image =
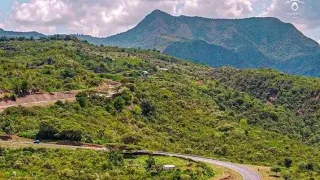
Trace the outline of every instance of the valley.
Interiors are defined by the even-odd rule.
[[[39,40],[10,40],[0,43],[1,55],[0,60],[1,78],[0,89],[4,92],[17,97],[23,94],[33,93],[77,91],[75,101],[58,101],[48,106],[38,107],[8,107],[1,112],[0,121],[2,134],[18,136],[22,138],[56,142],[62,141],[100,145],[110,149],[138,151],[145,150],[197,155],[234,163],[249,164],[271,167],[279,167],[281,173],[276,173],[283,178],[289,177],[297,179],[308,177],[317,179],[319,175],[319,160],[320,155],[317,138],[318,126],[312,126],[310,115],[316,121],[319,117],[317,106],[318,100],[314,93],[318,91],[317,78],[299,77],[282,74],[276,71],[265,73],[264,69],[253,70],[252,74],[248,75],[246,70],[215,68],[179,59],[162,54],[155,50],[129,49],[114,47],[95,46],[76,39],[57,39],[48,38]],[[118,93],[111,97],[98,95],[100,89],[95,87],[102,85],[107,78],[120,85],[114,88]],[[295,104],[294,97],[299,94],[305,98]],[[263,86],[258,80],[273,74],[274,78],[267,77]],[[246,80],[245,88],[235,83]],[[270,102],[270,97],[277,97],[278,101]],[[67,154],[77,156],[77,152],[66,152]],[[272,94],[272,87],[277,88],[277,93]],[[277,82],[285,87],[272,86]],[[302,108],[307,114],[296,112]],[[284,82],[290,82],[288,88]],[[53,152],[46,152],[55,156]],[[303,89],[309,86],[308,91]],[[292,95],[288,93],[299,92]],[[121,173],[115,177],[121,177]]]

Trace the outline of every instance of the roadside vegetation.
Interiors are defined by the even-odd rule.
[[[212,78],[212,68],[172,58],[155,51],[134,49],[123,49],[112,47],[93,46],[77,40],[53,40],[43,39],[34,41],[8,41],[0,44],[0,46],[10,46],[15,49],[31,48],[22,54],[12,52],[12,58],[7,58],[8,64],[15,65],[20,63],[17,59],[41,59],[52,57],[56,62],[60,62],[62,66],[51,65],[53,76],[48,76],[51,81],[43,81],[44,85],[38,85],[45,67],[41,66],[28,71],[17,69],[26,78],[30,72],[31,79],[38,79],[38,81],[30,81],[31,87],[39,87],[40,91],[61,91],[71,89],[86,89],[97,85],[105,79],[112,79],[122,83],[115,96],[108,98],[91,90],[85,91],[77,95],[77,102],[58,102],[54,105],[49,107],[35,107],[31,108],[19,107],[6,109],[0,116],[0,123],[3,133],[13,134],[32,139],[82,142],[105,145],[110,148],[121,150],[143,149],[194,154],[242,163],[269,166],[278,166],[282,175],[289,179],[301,179],[318,178],[320,174],[320,153],[316,142],[310,143],[300,129],[311,127],[304,123],[304,116],[297,115],[291,108],[282,103],[276,104],[269,103],[247,91],[243,91],[226,84],[218,78]],[[84,72],[75,73],[68,81],[64,80],[60,70],[69,67],[75,70],[80,69]],[[5,84],[0,88],[9,93],[15,93],[13,80],[4,77]],[[312,132],[317,132],[319,127],[312,127],[311,136],[317,136]],[[42,56],[30,53],[33,48],[35,52],[43,52]],[[77,86],[64,87],[70,82],[74,82]],[[8,54],[11,50],[3,50],[3,54]],[[310,78],[305,78],[310,82],[318,79]],[[90,82],[94,79],[95,83]],[[47,48],[41,51],[43,47]]]
[[[0,148],[1,157],[0,162],[0,179],[80,179],[93,180],[97,179],[106,180],[129,180],[152,179],[191,179],[198,180],[210,178],[214,176],[213,170],[205,164],[171,157],[151,156],[143,156],[125,155],[114,152],[101,152],[86,150],[68,150],[54,149],[56,150],[42,148],[38,149],[29,148],[17,149],[8,149]],[[163,165],[175,165],[175,169],[171,170],[164,170]]]

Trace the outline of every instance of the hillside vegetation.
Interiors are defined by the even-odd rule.
[[[301,131],[302,128],[310,128],[304,122],[303,117],[297,115],[284,104],[273,104],[259,98],[249,92],[241,92],[220,82],[218,78],[212,78],[214,69],[167,56],[155,51],[151,51],[111,47],[93,46],[75,39],[58,40],[42,39],[43,40],[11,41],[2,42],[1,46],[10,46],[10,49],[1,51],[4,55],[0,60],[6,62],[7,66],[18,67],[14,72],[30,78],[24,80],[30,83],[32,88],[37,87],[42,90],[55,90],[59,91],[70,89],[88,88],[98,84],[108,77],[123,84],[114,98],[108,98],[90,90],[77,94],[77,102],[58,102],[54,105],[49,107],[36,107],[30,108],[20,107],[7,109],[0,115],[0,124],[3,132],[9,134],[16,134],[22,137],[37,138],[44,140],[64,140],[103,144],[110,148],[121,149],[144,149],[202,155],[236,162],[271,166],[280,165],[284,176],[300,179],[316,178],[320,176],[320,153],[316,144],[320,141],[309,142]],[[55,63],[43,65],[30,69],[24,68],[27,62],[32,63],[46,61],[51,57]],[[6,85],[1,87],[3,90],[14,93],[14,78],[5,78]],[[315,79],[306,78],[306,82],[298,80],[291,76],[283,76],[306,87]],[[64,71],[68,69],[74,71],[73,76],[67,76],[68,81],[65,80]],[[41,73],[49,67],[52,77]],[[40,86],[42,77],[50,79]],[[73,82],[75,86],[64,86]],[[310,133],[318,132],[318,127],[313,127],[317,130]],[[11,72],[10,68],[3,73]],[[26,62],[18,59],[26,59]]]
[[[120,52],[125,50],[111,47],[108,48],[89,46],[85,43],[81,43],[77,40],[66,39],[65,41],[53,41],[57,38],[51,38],[34,41],[35,40],[19,40],[13,41],[7,40],[0,42],[0,90],[4,93],[10,93],[20,95],[45,91],[49,92],[82,89],[87,89],[99,85],[104,78],[112,78],[116,80],[120,80],[120,75],[133,73],[137,70],[143,69],[146,64],[134,56],[128,57],[132,60],[131,64],[126,64],[127,53],[124,58]],[[114,55],[120,55],[116,62],[110,57]]]
[[[86,150],[58,150],[25,148],[12,150],[1,148],[0,151],[1,155],[0,176],[1,179],[70,179],[78,179],[93,180],[97,179],[106,180],[120,180],[163,179],[177,179],[181,178],[198,180],[210,178],[210,177],[214,176],[214,172],[207,165],[170,157],[161,157],[124,155],[114,152],[98,152]],[[173,164],[178,168],[172,171],[166,171],[162,170],[162,166],[166,164]]]
[[[320,139],[319,133],[320,105],[320,78],[309,78],[297,76],[291,76],[269,69],[249,70],[251,69],[243,70],[237,70],[233,68],[220,68],[218,69],[213,69],[211,76],[214,79],[220,82],[224,85],[242,92],[245,92],[269,104],[277,106],[281,106],[295,114],[301,120],[298,125],[299,127],[300,135],[307,141],[311,143],[319,143]]]

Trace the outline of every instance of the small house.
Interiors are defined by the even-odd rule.
[[[159,71],[168,71],[170,69],[164,68],[158,68]]]
[[[175,166],[173,165],[164,165],[163,168],[163,170],[168,170],[166,171],[173,170],[175,169]]]

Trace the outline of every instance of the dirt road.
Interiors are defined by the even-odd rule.
[[[23,97],[19,97],[16,101],[8,100],[4,100],[0,101],[0,111],[10,107],[27,106],[25,107],[38,106],[45,106],[53,104],[58,101],[75,101],[76,99],[76,95],[80,92],[86,90],[77,90],[75,91],[60,92],[48,93],[30,94]],[[98,92],[104,93],[108,97],[110,97],[117,93],[115,89],[121,85],[120,83],[109,80],[104,83],[99,86],[99,87],[91,89],[89,90],[94,90]]]

